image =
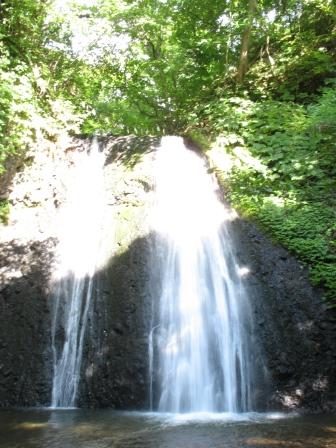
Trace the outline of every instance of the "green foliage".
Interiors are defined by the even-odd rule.
[[[336,255],[335,229],[336,213],[335,181],[336,169],[336,130],[334,126],[336,113],[336,91],[332,88],[326,88],[317,103],[308,107],[287,102],[270,101],[254,102],[249,100],[234,98],[214,103],[205,109],[204,124],[216,134],[221,133],[220,142],[233,161],[228,173],[220,178],[229,191],[233,205],[260,224],[271,236],[297,255],[309,267],[312,280],[326,288],[326,296],[330,299],[335,299],[336,283],[335,269]]]
[[[309,110],[310,122],[312,127],[315,131],[315,137],[320,138],[322,141],[327,139],[328,140],[327,136],[334,137],[336,134],[336,119],[335,115],[336,105],[336,96],[335,91],[336,83],[332,79],[329,84],[331,84],[331,87],[324,88],[322,94],[317,103],[309,106]],[[332,144],[332,138],[329,138],[329,143]]]
[[[9,216],[10,208],[9,202],[6,200],[0,200],[0,223],[5,224],[5,225],[8,224],[8,220]]]
[[[205,151],[209,150],[211,146],[211,141],[207,135],[205,133],[198,129],[190,129],[185,132],[184,137],[191,140],[194,143],[200,148]]]
[[[29,133],[25,126],[25,122],[31,120],[31,112],[32,108],[31,104],[34,100],[31,85],[25,74],[20,73],[20,67],[15,71],[9,69],[10,60],[8,52],[0,45],[0,51],[2,55],[0,67],[0,133],[2,136],[0,143],[0,173],[4,169],[3,164],[8,154],[13,153],[29,138]]]
[[[207,149],[211,137],[219,135],[218,144],[227,164],[219,174],[229,191],[232,202],[245,213],[257,221],[276,239],[298,255],[310,268],[313,281],[327,287],[328,298],[336,291],[335,259],[336,243],[335,239],[336,115],[335,75],[336,71],[336,6],[333,0],[295,0],[281,1],[259,0],[251,13],[252,1],[200,0],[100,0],[99,4],[91,7],[79,0],[69,1],[67,13],[56,11],[52,1],[38,0],[3,0],[0,7],[0,173],[9,154],[23,154],[27,148],[56,140],[62,132],[73,133],[152,134],[179,133],[190,137]],[[244,47],[246,56],[242,80],[238,75]]]
[[[75,113],[75,107],[61,92],[57,92],[51,81],[56,81],[56,76],[50,66],[50,58],[64,58],[63,53],[50,50],[46,47],[49,33],[56,31],[54,26],[46,27],[47,3],[43,1],[26,0],[22,1],[15,0],[10,2],[4,2],[0,10],[2,21],[0,26],[0,174],[5,170],[4,165],[7,157],[11,154],[15,154],[19,157],[23,155],[27,149],[48,139],[55,140],[64,130],[78,132],[80,122],[82,118],[79,112]],[[59,84],[63,81],[59,78]]]
[[[261,27],[255,33],[254,57],[245,81],[245,86],[253,99],[268,98],[305,102],[323,86],[326,80],[334,75],[336,68],[335,36],[336,18],[336,4],[331,0],[324,1],[318,0],[301,1],[297,0],[283,1],[283,6],[273,5],[273,10],[276,14],[273,22],[260,20]]]
[[[4,0],[0,7],[0,33],[8,64],[6,71],[13,71],[19,76],[26,76],[33,90],[34,101],[46,116],[52,115],[53,108],[50,100],[66,100],[71,103],[73,111],[83,119],[82,132],[87,134],[97,132],[155,134],[184,132],[203,117],[202,108],[214,101],[241,95],[245,91],[252,100],[264,98],[308,102],[336,71],[335,52],[336,7],[331,0],[291,0],[284,2],[258,1],[248,44],[247,74],[242,85],[236,83],[236,75],[239,64],[243,36],[250,19],[248,9],[249,1],[195,0],[138,1],[118,0],[103,0],[92,6],[80,0],[69,1],[67,13],[55,11],[52,1],[34,0]]]

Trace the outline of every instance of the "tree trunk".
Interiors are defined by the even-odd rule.
[[[240,58],[236,76],[237,83],[241,84],[248,69],[248,60],[249,52],[253,22],[257,8],[257,0],[249,0],[248,5],[248,16],[247,23],[244,30],[242,35],[241,46]]]

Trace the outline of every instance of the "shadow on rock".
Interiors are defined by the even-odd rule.
[[[249,292],[253,310],[256,339],[260,345],[257,357],[264,356],[270,381],[269,389],[259,391],[258,406],[259,410],[304,408],[309,410],[328,411],[335,409],[334,364],[336,349],[335,313],[326,310],[319,293],[310,286],[307,272],[283,248],[273,245],[250,224],[238,219],[230,225],[230,231],[237,242],[236,257],[240,265],[248,267],[249,271],[244,280]],[[148,339],[152,318],[152,307],[160,296],[151,276],[152,235],[133,240],[123,253],[110,258],[106,265],[95,274],[92,300],[86,332],[79,390],[78,405],[82,407],[105,407],[121,409],[149,409]],[[0,406],[34,405],[50,405],[52,374],[51,326],[52,295],[49,289],[54,240],[24,244],[13,241],[1,247],[1,264],[2,282],[0,300],[2,322],[0,329]],[[60,327],[56,333],[60,339],[64,333]]]
[[[1,316],[0,337],[0,406],[35,405],[49,405],[52,368],[51,357],[49,295],[50,268],[53,256],[52,252],[55,243],[52,238],[41,242],[32,241],[25,244],[13,241],[1,245],[1,280],[0,303]]]
[[[244,281],[248,289],[254,313],[254,322],[268,368],[272,393],[270,404],[273,408],[291,409],[302,408],[319,411],[333,411],[336,405],[335,363],[336,343],[336,312],[327,308],[322,299],[322,292],[310,284],[308,271],[292,255],[279,245],[273,244],[249,222],[237,219],[230,227],[236,243],[236,255],[241,265],[249,269]]]

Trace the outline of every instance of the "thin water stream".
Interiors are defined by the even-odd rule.
[[[74,169],[71,173],[72,177],[67,193],[66,202],[61,212],[59,224],[59,242],[58,251],[59,263],[54,276],[54,306],[52,332],[52,346],[54,358],[54,369],[51,407],[75,407],[79,381],[84,339],[93,287],[92,278],[94,273],[100,239],[100,229],[103,207],[103,171],[104,157],[99,148],[98,141],[94,140],[91,145],[89,152],[84,151],[77,154]],[[57,332],[61,329],[64,334],[61,343],[57,338]]]

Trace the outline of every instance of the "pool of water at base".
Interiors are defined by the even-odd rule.
[[[301,416],[296,414],[269,413],[265,414],[252,413],[242,414],[166,414],[131,412],[119,412],[108,410],[82,410],[78,409],[64,410],[38,409],[26,409],[22,410],[0,410],[0,448],[148,448],[274,448],[278,447],[293,448],[314,448],[321,447],[336,448],[336,416],[324,415]]]

